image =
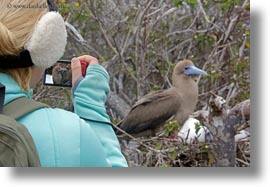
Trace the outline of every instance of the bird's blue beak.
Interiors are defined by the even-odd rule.
[[[207,75],[207,71],[206,73],[205,71],[194,66],[185,66],[184,71],[185,74],[189,76],[194,75]]]

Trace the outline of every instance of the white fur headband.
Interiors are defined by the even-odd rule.
[[[40,67],[48,68],[58,61],[64,54],[65,48],[67,41],[67,33],[64,20],[62,16],[58,12],[54,11],[50,11],[41,17],[33,31],[33,32],[29,40],[24,47],[24,49],[18,56],[10,55],[6,55],[0,56],[0,68],[8,69],[13,68],[22,68],[29,67],[33,65]]]
[[[64,53],[67,41],[67,34],[66,30],[65,23],[61,15],[57,12],[49,12],[42,16],[37,24],[34,30],[30,39],[25,46],[25,47],[30,53],[33,64],[39,67],[43,67],[47,68],[53,65],[56,61],[60,59]]]

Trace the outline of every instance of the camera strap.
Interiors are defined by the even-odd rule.
[[[0,83],[0,115],[2,113],[4,104],[5,94],[5,86],[4,85]]]

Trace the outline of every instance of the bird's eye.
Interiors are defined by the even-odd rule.
[[[187,66],[185,66],[184,69],[187,70],[190,68]]]

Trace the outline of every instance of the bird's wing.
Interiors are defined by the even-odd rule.
[[[181,103],[179,93],[178,95],[177,91],[173,88],[167,90],[161,91],[152,92],[144,97],[137,101],[128,114],[122,121],[119,126],[122,129],[131,134],[140,132],[145,130],[154,128],[155,126],[163,123],[174,115],[175,115],[179,108]]]
[[[146,95],[145,95],[140,99],[132,106],[131,110],[135,109],[137,106],[144,105],[163,96],[166,91],[162,90],[157,90],[159,91],[153,91],[149,93]]]

